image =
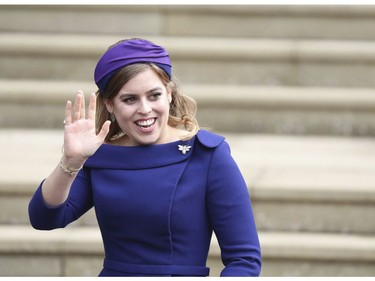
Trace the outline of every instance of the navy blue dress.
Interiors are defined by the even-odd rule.
[[[67,201],[59,206],[51,208],[44,203],[39,186],[29,204],[29,215],[32,226],[37,229],[48,230],[63,227],[76,220],[94,206],[101,233],[105,251],[104,267],[99,276],[206,276],[210,273],[206,263],[213,230],[219,242],[224,268],[220,276],[259,276],[261,267],[261,255],[259,241],[247,187],[238,167],[231,155],[229,146],[221,136],[202,130],[195,137],[188,141],[180,141],[164,144],[146,146],[128,147],[104,144],[86,162],[73,184]]]

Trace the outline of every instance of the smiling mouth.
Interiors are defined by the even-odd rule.
[[[135,122],[136,125],[142,128],[149,128],[153,125],[155,124],[156,120],[156,118],[152,118],[150,119],[138,121]]]

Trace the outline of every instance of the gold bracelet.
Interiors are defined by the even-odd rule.
[[[79,168],[78,169],[72,168],[64,164],[62,160],[61,160],[59,165],[62,170],[70,175],[70,176],[74,176],[75,175],[81,170],[83,166],[82,166]]]

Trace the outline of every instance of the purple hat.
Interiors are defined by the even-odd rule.
[[[146,40],[136,38],[138,39],[131,39],[125,40],[108,49],[99,60],[96,66],[94,76],[95,82],[101,92],[103,94],[109,81],[117,70],[128,65],[138,63],[154,63],[165,71],[167,75],[171,78],[171,64],[168,53],[164,48]]]

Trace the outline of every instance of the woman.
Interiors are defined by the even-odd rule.
[[[221,276],[256,276],[260,275],[261,261],[260,247],[247,187],[237,165],[231,156],[229,146],[221,136],[199,129],[194,116],[196,107],[193,100],[181,94],[171,73],[171,65],[167,51],[162,47],[142,39],[128,39],[111,46],[100,59],[95,70],[95,81],[99,89],[96,95],[92,93],[86,117],[83,93],[78,92],[74,105],[69,100],[66,105],[63,156],[58,166],[39,186],[29,204],[29,215],[32,226],[37,229],[47,230],[64,227],[77,219],[94,206],[105,249],[104,267],[99,276],[206,276],[210,274],[206,264],[212,232],[215,231],[221,250],[224,267]]]

